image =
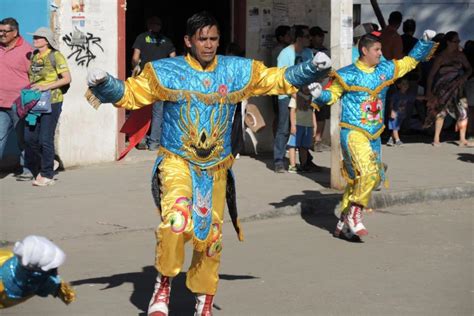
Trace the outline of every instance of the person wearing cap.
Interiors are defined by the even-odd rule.
[[[166,37],[161,33],[162,27],[162,22],[160,18],[156,16],[151,16],[146,21],[147,31],[142,33],[137,36],[133,44],[132,67],[132,76],[137,76],[141,71],[146,63],[164,58],[175,57],[176,53],[175,47],[170,39]],[[147,149],[151,151],[155,151],[159,148],[162,128],[163,114],[163,102],[156,102],[153,106],[151,112],[151,120],[149,130],[143,132],[143,135],[138,136],[133,143],[131,140],[129,145],[130,149],[135,146],[134,142],[138,142],[136,149]],[[139,118],[144,112],[132,112],[129,117],[129,123],[141,119]],[[144,137],[146,132],[150,135]]]
[[[29,84],[28,71],[30,64],[29,55],[31,55],[32,48],[25,39],[21,36],[18,22],[13,18],[9,17],[0,21],[0,124],[0,159],[2,158],[6,145],[8,137],[15,128],[19,148],[23,151],[24,147],[23,134],[23,122],[19,120],[17,113],[12,107],[13,103],[20,95],[20,91]],[[31,171],[22,167],[18,176],[23,176],[32,179]],[[20,164],[23,164],[23,157],[21,157]]]
[[[332,80],[330,86],[323,90],[320,84],[316,83],[310,85],[310,90],[318,105],[330,105],[341,99],[340,137],[343,160],[343,168],[342,172],[348,184],[344,193],[341,204],[342,212],[334,234],[339,237],[342,232],[346,237],[355,235],[359,238],[369,233],[362,222],[362,210],[367,207],[373,190],[385,179],[384,170],[381,159],[381,143],[380,136],[384,129],[384,107],[385,97],[388,89],[396,80],[415,68],[418,63],[431,57],[437,46],[431,39],[436,35],[435,31],[425,30],[423,37],[406,57],[400,60],[394,60],[381,62],[382,46],[377,32],[363,35],[359,41],[359,48],[360,58],[354,63],[331,73]]]
[[[54,184],[54,157],[55,153],[54,142],[55,130],[62,110],[63,94],[61,88],[67,86],[71,81],[71,77],[65,57],[59,51],[59,46],[55,40],[53,32],[48,28],[44,27],[40,27],[33,34],[33,45],[35,49],[31,58],[31,65],[29,71],[29,78],[33,89],[43,92],[50,90],[51,112],[42,114],[35,118],[33,114],[29,114],[26,119],[25,130],[26,154],[25,155],[26,165],[32,172],[35,178],[33,181],[33,186],[46,186]]]

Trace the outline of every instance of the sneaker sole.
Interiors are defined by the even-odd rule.
[[[51,186],[55,184],[55,181],[48,182],[44,184],[38,183],[35,181],[31,184],[34,186],[43,187],[47,186]]]

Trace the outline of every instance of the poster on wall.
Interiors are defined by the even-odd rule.
[[[262,16],[261,23],[262,23],[261,27],[264,28],[271,28],[273,23],[273,19],[272,12],[271,8],[267,7],[266,8],[262,8]]]
[[[71,4],[72,14],[71,21],[72,19],[72,30],[71,43],[74,45],[83,45],[86,43],[87,39],[85,27],[86,23],[86,18],[84,14],[85,8],[84,0],[72,0]]]
[[[258,7],[253,7],[248,10],[247,27],[247,29],[251,32],[259,32],[261,27],[261,19],[260,8]]]
[[[341,45],[342,48],[352,48],[352,45],[353,27],[352,28],[353,23],[352,16],[348,15],[341,15],[341,31],[340,35]]]
[[[286,1],[278,0],[274,0],[273,5],[273,25],[277,26],[282,25],[289,25],[288,9],[288,5]]]

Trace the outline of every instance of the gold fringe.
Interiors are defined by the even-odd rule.
[[[239,219],[237,219],[237,227],[238,231],[237,236],[238,236],[238,240],[242,242],[243,240],[244,242],[244,239],[242,227]]]
[[[340,162],[340,166],[341,174],[344,179],[349,185],[353,185],[354,184],[354,180],[350,178],[347,170],[344,163],[344,160],[341,160]]]
[[[92,92],[90,89],[91,88],[88,88],[84,96],[89,104],[95,109],[97,110],[100,106],[102,103]]]
[[[193,96],[206,105],[214,105],[217,103],[229,103],[234,104],[250,97],[252,90],[259,78],[259,68],[257,63],[253,62],[252,65],[251,77],[245,86],[245,87],[240,90],[232,92],[226,95],[222,95],[216,92],[208,94],[186,90],[175,90],[164,87],[160,82],[155,71],[150,64],[146,64],[143,71],[146,77],[150,79],[150,87],[157,99],[174,102],[185,99],[189,102]]]
[[[185,159],[179,155],[172,152],[161,146],[158,150],[158,156],[163,156],[167,158],[171,157],[174,158],[182,159],[183,160],[191,163],[192,167],[195,167],[196,172],[200,172],[200,170],[205,170],[210,172],[211,174],[217,171],[224,169],[229,169],[233,164],[235,158],[231,155],[229,155],[222,160],[221,160],[217,162],[213,165],[203,168],[196,165],[190,161]]]
[[[393,78],[389,80],[384,82],[383,83],[373,90],[365,87],[359,86],[350,86],[345,83],[341,76],[336,72],[332,73],[331,75],[335,77],[339,82],[345,91],[352,91],[365,92],[369,94],[370,96],[375,97],[379,94],[378,93],[386,87],[391,85],[396,81],[398,73],[399,72],[398,67],[396,63],[394,63],[395,66]]]
[[[434,55],[437,50],[440,43],[434,43],[433,47],[432,48],[428,54],[425,58],[425,61],[429,61]]]
[[[317,103],[311,102],[310,106],[312,107],[319,112],[320,111],[320,107],[316,104]]]
[[[355,130],[359,131],[369,138],[369,139],[374,140],[378,138],[381,135],[385,128],[385,125],[384,125],[374,134],[373,135],[368,132],[362,128],[360,127],[355,126],[348,123],[341,122],[339,125],[341,127]]]
[[[58,294],[58,297],[67,305],[73,302],[76,298],[76,294],[74,290],[69,284],[65,282],[61,282],[60,287]]]

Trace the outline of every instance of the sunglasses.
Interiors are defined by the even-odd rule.
[[[13,30],[0,30],[0,34],[5,33],[9,33],[15,31]]]

